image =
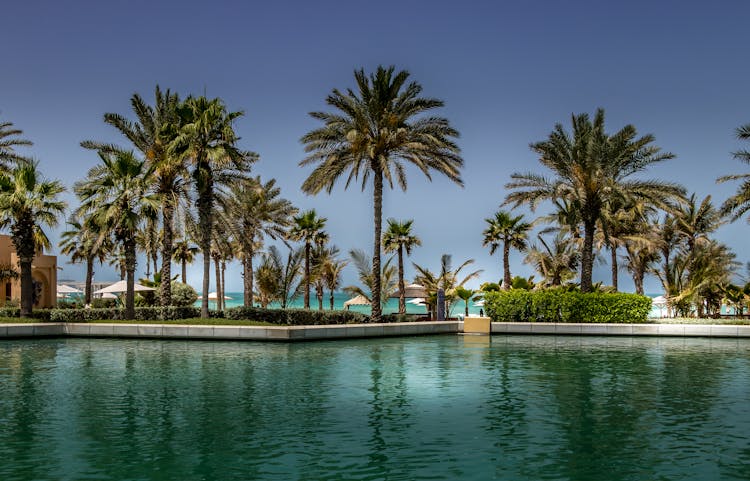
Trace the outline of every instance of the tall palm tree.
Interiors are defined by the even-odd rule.
[[[154,104],[150,105],[137,93],[132,96],[130,102],[136,120],[130,120],[122,115],[114,113],[105,113],[104,122],[116,128],[142,156],[154,171],[153,180],[156,191],[161,198],[161,218],[162,230],[161,243],[162,259],[161,272],[164,279],[171,278],[171,265],[173,250],[174,222],[175,207],[180,197],[185,195],[186,189],[185,179],[187,175],[183,160],[168,150],[178,133],[180,120],[177,109],[180,103],[178,95],[168,89],[164,91],[157,85],[155,89]],[[122,149],[114,145],[90,141],[81,143],[85,147],[104,152],[116,152]],[[166,306],[171,304],[171,282],[163,282],[160,287],[160,297],[161,305]],[[147,257],[154,261],[153,255]]]
[[[516,173],[511,176],[513,180],[505,186],[513,191],[507,195],[505,203],[514,205],[529,204],[533,210],[541,200],[566,200],[578,212],[584,235],[581,264],[581,290],[589,293],[592,289],[593,249],[596,230],[606,204],[615,197],[622,196],[661,207],[674,199],[683,197],[684,189],[676,184],[633,177],[651,165],[675,157],[670,153],[662,153],[659,148],[653,145],[654,137],[648,134],[638,138],[635,126],[627,125],[613,135],[606,134],[604,127],[604,110],[598,109],[593,120],[586,114],[572,115],[572,134],[568,133],[561,124],[557,124],[548,139],[531,145],[532,150],[538,154],[540,163],[552,172],[552,177],[534,173]]]
[[[487,226],[483,233],[484,237],[483,246],[490,246],[490,255],[494,254],[497,248],[502,242],[503,250],[503,268],[504,272],[503,289],[510,289],[512,276],[510,271],[509,258],[510,249],[514,248],[520,251],[525,251],[527,247],[527,243],[528,231],[532,228],[531,224],[524,222],[522,215],[514,217],[507,211],[501,210],[496,213],[494,217],[485,219]]]
[[[460,299],[464,301],[465,305],[465,311],[464,315],[468,318],[469,312],[469,308],[468,303],[477,292],[477,291],[460,286],[455,289],[456,296]]]
[[[0,168],[8,169],[16,162],[29,160],[27,158],[17,153],[15,148],[21,146],[29,146],[33,145],[31,141],[17,137],[23,134],[22,130],[14,128],[12,122],[0,122]]]
[[[327,218],[319,217],[314,209],[304,212],[293,218],[293,225],[288,235],[290,240],[304,242],[304,282],[305,286],[304,291],[304,309],[310,309],[310,303],[311,265],[311,257],[312,247],[320,242],[325,236],[324,229]]]
[[[291,224],[291,217],[297,214],[297,210],[290,201],[280,197],[281,191],[276,184],[276,180],[272,179],[264,183],[259,177],[241,180],[232,184],[227,194],[221,198],[222,209],[221,218],[239,244],[239,257],[243,265],[244,291],[244,306],[253,306],[254,277],[253,266],[253,260],[257,248],[261,246],[265,237],[275,239],[284,237],[287,229]]]
[[[413,247],[421,245],[421,240],[411,232],[411,228],[414,220],[398,221],[392,218],[387,220],[388,227],[386,231],[383,235],[383,246],[386,253],[396,252],[398,257],[398,278],[399,300],[399,314],[406,314],[405,289],[404,275],[403,254],[405,250],[407,255],[411,255],[411,251]]]
[[[134,292],[136,260],[136,237],[142,223],[146,218],[155,216],[160,204],[160,197],[152,191],[154,167],[136,158],[133,152],[119,151],[121,152],[99,152],[101,163],[89,170],[87,178],[76,183],[75,190],[82,202],[78,212],[80,217],[91,216],[102,229],[100,237],[111,235],[121,247],[125,259],[126,281],[125,318],[131,319],[135,318],[134,304]]]
[[[197,247],[191,245],[187,238],[185,238],[178,241],[174,244],[173,255],[173,261],[181,263],[181,275],[182,283],[186,284],[187,282],[186,276],[187,264],[193,264],[195,256],[199,250]]]
[[[735,221],[750,210],[750,173],[745,174],[740,174],[723,176],[716,180],[721,183],[729,181],[739,180],[743,182],[737,189],[736,193],[724,202],[721,207],[721,213],[724,215],[731,215],[731,220]],[[749,123],[738,128],[736,132],[737,138],[741,140],[750,140],[750,123]],[[743,149],[733,153],[734,157],[744,163],[750,164],[750,150]]]
[[[686,243],[689,252],[693,252],[698,244],[709,241],[708,235],[715,231],[724,223],[721,213],[714,206],[710,195],[706,196],[700,203],[698,203],[694,192],[686,201],[678,205],[674,211],[674,217],[676,225],[677,234],[683,238]]]
[[[410,74],[406,71],[396,72],[393,66],[387,68],[379,66],[374,74],[367,75],[363,69],[354,73],[358,92],[348,88],[344,93],[335,88],[325,101],[335,112],[311,112],[312,117],[323,122],[324,126],[309,132],[302,138],[308,156],[299,165],[317,165],[302,186],[304,192],[314,195],[325,189],[330,194],[338,179],[348,171],[346,186],[361,177],[363,191],[371,176],[373,183],[374,217],[373,271],[375,275],[372,303],[372,318],[377,321],[382,315],[380,294],[382,205],[384,180],[393,188],[394,181],[405,191],[407,186],[405,164],[413,164],[430,179],[432,170],[445,175],[457,184],[462,185],[459,171],[463,164],[459,149],[454,140],[459,134],[445,118],[425,114],[444,105],[441,100],[420,96],[423,88],[416,82],[407,82]]]
[[[180,129],[167,152],[188,162],[192,167],[191,173],[197,196],[199,244],[203,257],[203,278],[202,293],[207,293],[210,285],[210,252],[213,224],[214,205],[216,201],[215,189],[222,185],[226,185],[246,175],[251,165],[257,158],[257,154],[239,149],[236,144],[239,139],[233,128],[233,122],[244,114],[240,112],[228,112],[223,102],[218,98],[210,100],[203,97],[189,97],[177,108],[180,119]],[[208,299],[204,294],[201,306],[201,317],[208,318]]]
[[[70,228],[62,233],[60,244],[61,253],[69,256],[71,263],[86,262],[86,273],[84,293],[84,302],[87,306],[91,303],[92,295],[93,270],[95,261],[103,262],[111,252],[110,238],[101,239],[99,235],[99,227],[91,218],[82,223],[76,216],[72,216],[67,223]]]
[[[348,261],[343,259],[337,259],[334,257],[327,262],[324,267],[323,275],[326,287],[328,288],[330,293],[329,302],[330,310],[334,310],[334,293],[336,289],[340,287],[342,277],[343,269],[348,265]]]
[[[58,220],[58,216],[63,214],[67,204],[58,198],[65,190],[61,182],[45,180],[39,171],[36,162],[26,161],[19,161],[9,170],[0,172],[0,228],[10,227],[12,241],[19,259],[21,284],[21,317],[31,316],[33,308],[33,293],[32,262],[40,246],[49,242],[41,226],[56,227]]]
[[[285,262],[276,246],[270,246],[266,255],[275,270],[281,274],[278,280],[278,298],[282,308],[286,308],[288,303],[298,296],[300,285],[298,282],[301,272],[301,268],[304,256],[304,249],[294,249],[290,248]]]

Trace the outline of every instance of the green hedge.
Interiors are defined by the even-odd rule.
[[[0,317],[7,318],[20,318],[20,308],[16,307],[0,307]],[[49,321],[51,314],[51,309],[39,309],[32,311],[30,318],[34,319],[38,319],[42,321]]]
[[[249,320],[281,325],[313,325],[344,324],[365,323],[370,322],[369,316],[361,313],[350,311],[328,311],[297,309],[267,309],[252,307],[236,307],[225,310],[225,316],[227,319],[238,320]]]
[[[90,308],[88,309],[52,309],[48,320],[55,322],[86,322],[96,320],[120,320],[124,319],[124,308]],[[176,320],[200,317],[200,309],[192,306],[182,307],[171,306],[167,307],[135,307],[136,320],[152,321],[161,320]],[[220,317],[222,313],[211,311],[211,317]]]
[[[528,322],[591,323],[641,323],[646,321],[651,308],[651,298],[641,295],[625,293],[585,293],[560,289],[549,289],[536,291],[516,290],[486,293],[485,298],[485,311],[494,322]]]

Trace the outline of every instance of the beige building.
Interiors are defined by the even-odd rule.
[[[55,307],[57,299],[57,261],[56,256],[45,255],[39,252],[35,257],[32,264],[32,276],[36,286],[40,287],[40,296],[34,307],[43,308]],[[0,235],[0,265],[7,265],[19,270],[18,258],[10,236],[6,235]],[[20,302],[20,279],[0,282],[0,306],[4,306],[10,300]]]

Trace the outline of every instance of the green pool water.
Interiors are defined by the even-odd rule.
[[[291,344],[66,339],[0,342],[0,480],[639,480],[750,480],[750,342],[740,340],[542,337],[477,337],[440,336]]]

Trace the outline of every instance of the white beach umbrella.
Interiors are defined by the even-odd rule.
[[[126,281],[122,280],[115,283],[102,289],[95,291],[94,294],[117,293],[121,293],[127,291]],[[134,287],[134,291],[155,291],[155,288],[148,287],[135,283]]]
[[[428,295],[426,288],[418,284],[411,284],[406,286],[404,290],[405,298],[426,298]],[[399,293],[397,289],[393,294],[391,294],[390,298],[399,298]]]
[[[660,295],[652,299],[652,304],[656,306],[666,306],[667,302],[668,302],[666,298],[664,296]]]
[[[208,295],[208,300],[218,300],[218,296],[219,297],[217,292],[210,292]],[[232,298],[228,296],[224,296],[224,299],[227,300],[231,300]]]
[[[345,308],[347,308],[352,305],[370,305],[371,303],[367,298],[361,295],[358,295],[348,300],[343,304]]]
[[[409,303],[407,304],[424,305],[425,303],[425,299],[423,298],[415,298],[405,302]]]
[[[105,293],[101,294],[101,296],[102,299],[119,299],[117,298],[119,297],[112,293]]]
[[[58,295],[61,294],[84,293],[80,290],[66,285],[57,285],[56,287]]]

